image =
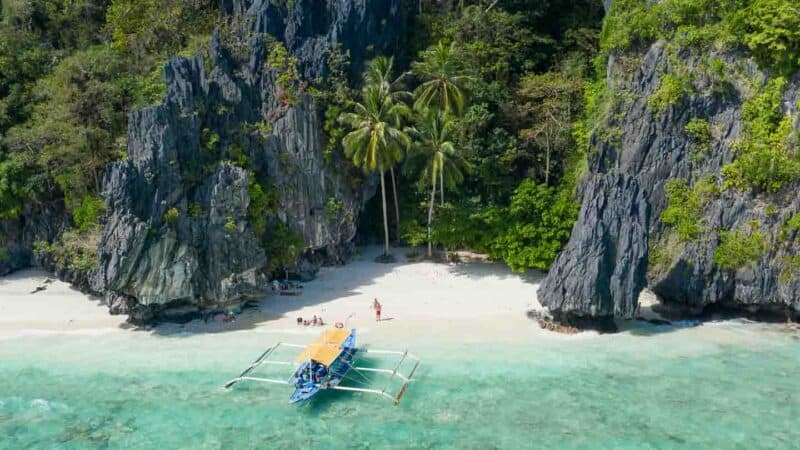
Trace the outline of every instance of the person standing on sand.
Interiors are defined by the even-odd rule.
[[[380,302],[375,297],[373,302],[372,307],[375,311],[376,317],[376,321],[380,321],[381,319],[381,312],[382,306]]]

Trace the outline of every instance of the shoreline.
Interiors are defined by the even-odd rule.
[[[182,324],[164,323],[149,327],[138,327],[128,324],[125,316],[112,316],[101,299],[83,293],[43,271],[32,269],[16,272],[0,279],[0,338],[24,335],[68,333],[81,334],[119,332],[142,332],[159,336],[184,333],[213,334],[254,331],[316,335],[323,327],[297,326],[297,318],[311,319],[315,315],[324,317],[327,326],[340,321],[378,340],[395,339],[405,336],[421,336],[455,342],[468,336],[471,341],[490,342],[498,340],[523,341],[530,332],[540,327],[525,314],[531,309],[539,309],[535,291],[543,275],[537,272],[517,275],[502,263],[486,262],[444,263],[424,261],[410,262],[405,259],[406,248],[394,248],[397,263],[383,264],[373,262],[381,247],[361,247],[350,263],[343,266],[323,267],[314,280],[303,284],[300,296],[283,296],[271,293],[254,302],[254,306],[243,310],[233,323],[195,320]],[[370,305],[374,297],[383,303],[383,321],[376,322]],[[38,285],[47,287],[41,292],[31,293]]]
[[[615,335],[647,335],[686,331],[693,327],[679,324],[664,327],[632,321],[619,321],[619,333],[603,335],[593,331],[565,334],[547,330],[529,316],[530,310],[541,310],[535,295],[543,274],[533,271],[523,274],[514,273],[502,263],[488,262],[443,263],[426,261],[412,262],[406,261],[404,248],[393,249],[399,261],[392,264],[374,263],[374,256],[381,251],[379,247],[363,247],[348,265],[321,268],[316,279],[304,284],[298,297],[268,294],[243,311],[232,323],[196,320],[182,324],[164,323],[149,327],[136,327],[126,322],[126,316],[111,316],[100,298],[87,295],[41,270],[29,269],[0,278],[0,339],[61,335],[88,336],[119,333],[135,336],[237,335],[297,337],[298,344],[313,340],[324,327],[297,326],[297,317],[309,319],[315,315],[324,317],[327,327],[339,321],[359,330],[359,335],[371,343],[396,346],[416,343],[526,345],[554,342],[579,342],[601,336],[613,339]],[[657,303],[654,295],[646,291],[642,295],[642,318],[657,318],[650,309]],[[376,296],[383,303],[383,321],[376,322],[370,306]],[[715,322],[703,322],[700,334],[713,335],[720,327],[707,325]],[[46,290],[32,294],[33,290],[48,280]],[[767,324],[759,324],[767,329],[773,329]],[[778,332],[785,327],[775,326]]]

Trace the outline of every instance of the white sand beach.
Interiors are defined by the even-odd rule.
[[[373,261],[382,249],[378,247],[366,247],[346,266],[322,268],[314,281],[303,283],[300,296],[267,295],[259,303],[259,307],[246,310],[234,323],[208,323],[198,320],[184,325],[170,324],[159,326],[160,331],[218,332],[240,330],[315,335],[320,328],[298,326],[295,319],[322,316],[329,325],[341,320],[377,341],[400,336],[421,338],[486,340],[499,341],[524,335],[539,327],[525,316],[527,310],[538,307],[536,293],[541,273],[515,274],[502,263],[480,262],[450,264],[427,262],[409,262],[405,260],[406,249],[393,249],[398,263],[380,264]],[[124,316],[110,316],[100,299],[89,296],[41,271],[27,270],[0,279],[0,335],[31,332],[110,331],[130,332]],[[382,322],[377,322],[370,304],[377,297],[383,306]],[[30,293],[39,285],[48,287],[37,293]],[[47,278],[54,280],[45,284]]]
[[[0,335],[15,334],[22,332],[62,332],[88,330],[114,329],[124,325],[125,317],[109,315],[107,307],[102,303],[102,299],[84,294],[67,283],[58,280],[53,275],[43,271],[30,269],[17,272],[0,278]],[[39,285],[47,289],[32,293]]]

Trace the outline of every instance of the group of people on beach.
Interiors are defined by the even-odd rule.
[[[311,319],[305,319],[301,317],[297,317],[296,322],[297,326],[324,326],[325,323],[322,317],[315,314]],[[375,297],[370,307],[374,310],[375,314],[376,321],[381,321],[382,304]],[[336,328],[343,328],[344,325],[340,322],[335,323]]]
[[[324,326],[325,322],[321,316],[314,315],[311,320],[305,319],[301,317],[297,317],[296,321],[297,325],[310,326]]]

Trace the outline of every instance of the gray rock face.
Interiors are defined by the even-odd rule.
[[[170,313],[165,308],[180,309],[212,308],[236,302],[261,293],[266,286],[268,257],[261,245],[272,236],[257,236],[247,210],[251,202],[249,185],[256,180],[270,187],[276,198],[275,216],[305,241],[307,259],[298,266],[306,273],[313,273],[319,263],[342,261],[356,232],[355,219],[375,187],[354,184],[346,164],[334,157],[326,160],[320,110],[311,96],[299,91],[296,101],[287,104],[276,82],[277,72],[265,65],[267,39],[279,39],[297,59],[305,81],[325,77],[327,52],[340,43],[342,51],[350,53],[355,71],[365,59],[368,44],[377,51],[395,43],[400,30],[399,0],[351,0],[323,1],[295,0],[292,10],[283,9],[266,0],[225,2],[223,7],[239,31],[216,30],[209,51],[210,64],[201,57],[172,59],[165,69],[167,92],[164,103],[131,113],[128,136],[128,159],[114,164],[105,177],[104,194],[108,202],[108,216],[100,247],[100,264],[91,284],[95,290],[105,293],[112,312],[130,314],[132,319],[142,321]]]
[[[28,204],[19,218],[13,219],[0,220],[0,277],[13,271],[32,266],[36,261],[33,249],[33,244],[38,241],[50,242],[58,237],[68,221],[62,201],[55,201],[44,205]]]
[[[585,189],[587,193],[568,246],[559,256],[539,290],[539,301],[548,307],[555,319],[567,325],[580,327],[592,322],[598,322],[602,328],[611,328],[610,324],[601,323],[615,316],[626,316],[632,314],[636,306],[636,299],[645,282],[647,263],[647,226],[649,215],[649,208],[636,178],[624,175],[607,174],[594,177],[589,181]]]
[[[792,233],[785,237],[784,223],[800,210],[800,200],[794,194],[800,185],[788,186],[778,194],[756,194],[733,189],[724,190],[702,207],[703,236],[697,240],[679,243],[670,240],[671,230],[659,220],[667,204],[665,185],[671,179],[686,179],[690,185],[709,176],[721,183],[721,168],[735,159],[734,144],[741,137],[743,100],[752,93],[749,80],[768,80],[770,76],[739,55],[711,54],[705,58],[719,57],[731,71],[728,95],[718,95],[719,79],[704,69],[700,55],[690,54],[670,55],[663,43],[656,43],[643,54],[611,57],[607,83],[616,96],[615,106],[591,140],[589,173],[581,188],[582,208],[570,240],[538,291],[539,300],[557,320],[570,324],[601,326],[616,317],[632,317],[640,291],[648,285],[660,298],[667,310],[695,315],[716,308],[733,309],[741,312],[795,314],[800,310],[800,282],[785,258],[799,252]],[[760,222],[760,230],[766,237],[768,249],[756,263],[734,271],[720,269],[712,260],[722,231],[746,229],[753,220]],[[678,71],[677,63],[693,75],[694,91],[659,113],[648,105],[648,98],[659,86],[664,74]],[[695,116],[710,122],[712,139],[711,149],[699,155],[685,129],[686,124]],[[797,119],[800,78],[800,73],[791,78],[783,100],[785,112],[794,116],[793,127],[800,129]],[[654,245],[669,254],[666,262],[654,263]]]

